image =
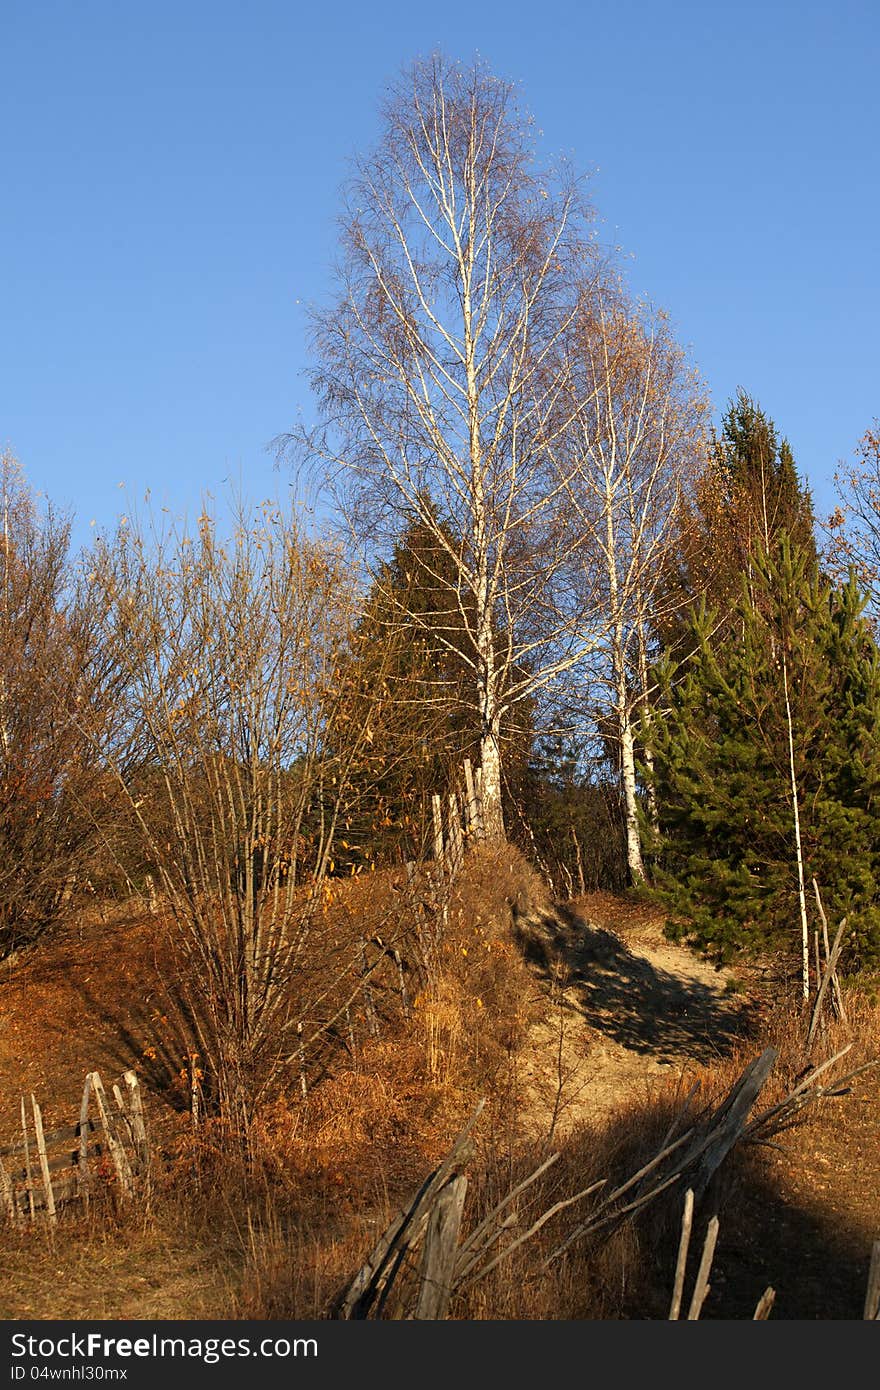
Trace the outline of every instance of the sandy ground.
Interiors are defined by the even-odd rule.
[[[657,1086],[688,1091],[694,1071],[729,1051],[748,1022],[754,1006],[737,991],[733,972],[717,969],[663,936],[661,923],[649,909],[628,905],[605,894],[593,894],[565,906],[553,928],[560,960],[543,968],[549,997],[546,1015],[533,1027],[522,1066],[530,1127],[550,1142],[584,1120],[600,1124]]]

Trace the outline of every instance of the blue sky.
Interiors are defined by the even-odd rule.
[[[80,541],[151,489],[153,501],[181,511],[239,478],[255,500],[286,488],[265,445],[310,409],[303,305],[329,294],[336,215],[348,157],[372,143],[382,88],[408,61],[437,47],[464,61],[479,53],[497,73],[520,84],[548,155],[563,153],[587,172],[605,238],[626,250],[632,287],[667,310],[707,382],[717,413],[740,384],[753,394],[789,438],[821,512],[833,506],[832,473],[880,411],[878,228],[880,224],[880,6],[873,0],[709,6],[680,0],[531,5],[452,1],[432,8],[375,0],[373,4],[135,0],[5,0],[0,10],[0,442],[15,452],[34,487],[75,511]]]

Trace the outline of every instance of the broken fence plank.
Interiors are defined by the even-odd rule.
[[[744,1071],[712,1119],[712,1138],[701,1158],[692,1182],[696,1203],[703,1196],[712,1177],[740,1137],[747,1123],[749,1114],[778,1057],[777,1049],[768,1046]]]
[[[98,1123],[90,1119],[53,1130],[43,1131],[47,1149],[51,1150],[68,1143],[73,1144],[79,1141],[81,1133],[81,1124],[84,1124],[89,1133],[97,1133],[100,1127]],[[14,1143],[0,1146],[0,1159],[14,1158],[23,1154],[24,1150],[23,1144],[20,1140]]]
[[[79,1149],[71,1148],[60,1154],[51,1155],[47,1153],[48,1168],[51,1174],[58,1174],[68,1171],[74,1171],[79,1169],[81,1158]],[[93,1158],[98,1159],[106,1152],[106,1145],[98,1141],[91,1141],[88,1146],[88,1152]],[[25,1183],[27,1179],[27,1169],[17,1165],[16,1169],[8,1169],[11,1178],[17,1183]]]

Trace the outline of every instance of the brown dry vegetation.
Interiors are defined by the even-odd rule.
[[[770,1041],[782,1054],[758,1108],[780,1096],[802,1068],[803,1020],[753,976],[735,993],[719,979],[716,997],[695,958],[664,941],[652,909],[602,893],[556,911],[537,875],[514,850],[473,852],[450,900],[429,985],[415,988],[408,1016],[386,963],[371,978],[379,1035],[369,1035],[361,1001],[354,1008],[355,1044],[341,1025],[316,1055],[304,1104],[297,1067],[258,1118],[256,1156],[248,1169],[230,1161],[224,1134],[214,1122],[192,1130],[174,1074],[184,1069],[185,1040],[156,1026],[174,967],[158,920],[134,901],[93,911],[4,968],[0,986],[0,1133],[14,1132],[19,1093],[34,1090],[51,1124],[71,1118],[85,1071],[95,1067],[111,1078],[133,1063],[147,1083],[151,1117],[162,1155],[148,1205],[126,1214],[109,1190],[87,1219],[68,1212],[53,1235],[43,1226],[6,1236],[0,1258],[0,1313],[4,1317],[321,1318],[392,1216],[436,1163],[481,1096],[489,1101],[476,1131],[465,1223],[471,1224],[553,1147],[561,1158],[521,1203],[521,1223],[599,1178],[623,1178],[654,1152],[689,1087],[698,1081],[697,1109],[722,1096],[746,1062]],[[868,1070],[843,1097],[824,1101],[778,1141],[784,1148],[742,1148],[727,1162],[719,1188],[721,1234],[705,1317],[749,1317],[767,1282],[777,1289],[776,1317],[859,1317],[871,1242],[879,1235],[875,1193],[880,1189],[880,1076]],[[543,1263],[574,1221],[564,1212],[498,1270],[455,1299],[453,1318],[664,1318],[668,1304],[681,1202],[675,1191],[603,1245],[573,1248],[547,1268]],[[334,883],[322,926],[329,942],[391,934],[399,928],[404,876],[386,872]],[[854,1066],[876,1051],[880,1009],[867,993],[850,993]],[[632,1007],[605,1007],[595,990],[617,979]],[[644,1021],[643,1038],[631,1026],[640,1009],[664,1012],[670,1017]],[[161,1067],[150,1057],[158,1038],[165,1052]]]

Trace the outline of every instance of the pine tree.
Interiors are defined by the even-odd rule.
[[[804,552],[812,564],[816,559],[813,506],[809,490],[800,480],[789,441],[779,439],[776,426],[755,401],[740,388],[722,418],[720,432],[713,438],[706,470],[696,487],[694,498],[685,504],[679,552],[666,580],[672,601],[663,605],[670,616],[660,624],[660,643],[684,655],[691,608],[703,600],[715,610],[717,624],[723,625],[739,599],[743,577],[749,578],[758,549],[773,554],[785,535],[795,550]]]
[[[660,833],[654,837],[655,883],[679,922],[679,931],[725,960],[737,949],[792,945],[798,939],[798,881],[783,674],[791,697],[792,735],[805,882],[815,876],[834,921],[846,912],[853,934],[848,951],[851,967],[880,955],[880,661],[854,580],[837,589],[822,578],[808,548],[783,536],[772,558],[760,548],[753,555],[726,633],[705,603],[693,612],[685,638],[692,655],[679,664],[670,653],[657,671],[662,716],[654,721],[654,782],[660,813]]]

